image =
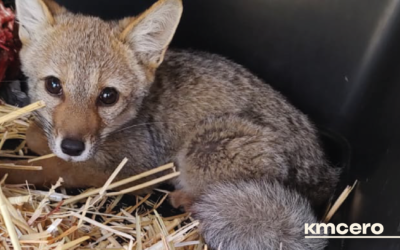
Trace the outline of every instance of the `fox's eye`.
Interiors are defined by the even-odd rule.
[[[118,101],[119,95],[118,91],[114,88],[109,87],[105,88],[104,88],[100,94],[99,99],[99,103],[105,105],[112,105],[116,103]]]
[[[45,87],[48,92],[53,95],[61,95],[62,93],[62,86],[60,80],[57,78],[52,76],[45,78]]]

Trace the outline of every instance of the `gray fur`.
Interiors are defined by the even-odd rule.
[[[304,239],[304,223],[317,223],[317,219],[312,214],[312,210],[307,200],[294,191],[288,190],[278,183],[274,182],[270,183],[262,180],[248,182],[240,181],[233,183],[221,183],[212,187],[194,203],[193,210],[194,216],[201,221],[201,233],[211,249],[244,250],[323,250],[327,243],[327,239]]]

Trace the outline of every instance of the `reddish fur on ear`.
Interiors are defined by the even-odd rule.
[[[49,13],[53,19],[54,21],[54,16],[57,15],[67,12],[67,10],[63,7],[61,6],[53,0],[42,0],[42,4],[46,6]]]
[[[46,17],[47,20],[50,25],[54,25],[55,21],[53,15],[50,10],[48,6],[45,2],[45,0],[40,0],[39,2],[43,9],[45,13]]]

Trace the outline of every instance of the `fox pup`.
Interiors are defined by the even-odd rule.
[[[217,55],[195,52],[167,50],[182,14],[182,0],[161,0],[141,15],[107,23],[95,17],[72,14],[51,0],[16,0],[19,34],[23,47],[20,53],[23,71],[29,79],[31,101],[44,100],[47,106],[37,112],[37,120],[30,128],[27,140],[31,149],[41,154],[53,151],[59,158],[45,160],[40,164],[45,168],[41,174],[26,173],[22,171],[8,171],[10,183],[28,180],[38,186],[55,182],[61,175],[68,187],[102,186],[122,158],[128,157],[129,161],[120,174],[120,179],[173,161],[182,173],[173,183],[177,189],[173,201],[177,204],[185,205],[201,223],[202,234],[211,249],[241,250],[246,249],[259,250],[272,249],[295,250],[323,249],[326,244],[324,239],[305,239],[303,233],[304,224],[317,222],[312,208],[321,205],[331,196],[338,179],[338,171],[328,165],[319,144],[315,129],[306,116],[289,104],[283,96],[241,66]]]

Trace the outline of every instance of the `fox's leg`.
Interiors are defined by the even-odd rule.
[[[50,154],[52,152],[51,151],[48,145],[48,141],[45,134],[43,130],[36,122],[32,122],[29,127],[26,134],[26,140],[28,148],[32,151],[37,154],[42,155]]]
[[[193,205],[194,199],[190,194],[180,189],[170,193],[169,196],[169,200],[171,204],[174,208],[182,208],[186,211],[190,211],[190,207]]]
[[[64,187],[83,187],[102,186],[109,176],[100,171],[96,171],[96,167],[95,163],[88,162],[79,164],[65,161],[56,157],[29,163],[25,160],[0,159],[0,164],[8,163],[12,163],[23,166],[33,165],[38,166],[42,166],[43,170],[39,171],[6,169],[0,167],[0,179],[6,174],[8,174],[6,182],[9,184],[22,184],[26,181],[39,187],[45,186],[47,187],[53,184],[55,184],[61,176],[64,180]],[[41,155],[52,153],[48,146],[47,140],[41,128],[36,123],[32,123],[27,132],[27,143],[29,148],[34,152]]]
[[[38,187],[48,187],[56,183],[61,176],[64,180],[63,187],[75,187],[73,188],[82,187],[82,188],[89,187],[99,187],[104,184],[109,176],[101,171],[96,171],[95,166],[90,163],[75,164],[70,162],[67,162],[61,159],[55,157],[53,158],[47,159],[31,163],[29,163],[25,160],[11,161],[2,160],[0,164],[9,163],[13,163],[17,165],[25,166],[30,165],[41,166],[42,170],[38,171],[28,170],[5,169],[0,167],[0,179],[6,174],[9,174],[5,182],[9,184],[22,184],[27,181],[29,184],[33,184]]]

